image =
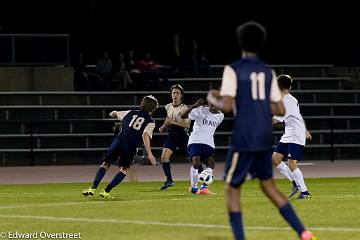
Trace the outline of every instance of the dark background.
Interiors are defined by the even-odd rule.
[[[270,64],[307,64],[326,63],[347,66],[352,66],[360,64],[360,58],[359,15],[355,6],[343,6],[338,3],[332,6],[325,2],[320,6],[314,6],[310,3],[294,4],[266,4],[262,2],[224,1],[210,3],[205,1],[188,2],[184,1],[168,1],[163,3],[154,1],[111,1],[89,0],[59,1],[9,1],[0,3],[0,33],[68,33],[71,37],[71,51],[72,57],[78,52],[83,52],[89,63],[94,63],[101,50],[109,50],[111,58],[115,58],[120,51],[135,50],[139,57],[147,50],[152,51],[155,58],[166,64],[169,60],[169,55],[173,33],[178,32],[183,43],[190,48],[191,39],[197,39],[201,47],[205,49],[212,64],[223,64],[236,59],[240,53],[236,43],[235,28],[240,24],[249,20],[259,21],[268,29],[268,41],[264,49],[261,53],[261,57]],[[0,58],[10,52],[6,40],[0,40]],[[45,44],[34,41],[32,47],[25,47],[25,52],[29,50],[29,55],[36,55],[37,45]],[[64,52],[63,44],[58,43],[57,47],[59,52]]]

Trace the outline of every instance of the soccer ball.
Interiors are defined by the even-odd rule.
[[[210,185],[213,181],[214,179],[213,178],[212,169],[211,168],[207,168],[201,172],[198,177],[199,182],[202,184],[205,183],[203,184]]]

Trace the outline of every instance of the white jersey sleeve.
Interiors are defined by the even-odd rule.
[[[116,112],[117,118],[117,119],[121,120],[131,111],[129,110],[127,111],[118,111]]]
[[[200,116],[201,118],[200,112],[201,114],[201,109],[203,108],[201,105],[200,107],[192,109],[190,113],[189,114],[188,118],[191,120],[195,120],[199,118]]]
[[[229,96],[234,98],[236,97],[237,87],[237,79],[236,74],[233,68],[227,65],[226,65],[224,69],[222,80],[221,88],[220,93],[221,96]]]
[[[144,132],[147,132],[150,137],[151,139],[152,137],[153,131],[155,128],[155,123],[148,123],[144,130]]]

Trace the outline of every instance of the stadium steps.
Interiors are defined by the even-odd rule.
[[[352,82],[350,77],[294,77],[293,90],[309,90],[313,89],[332,90],[339,90],[352,89]],[[218,89],[221,85],[221,78],[174,78],[169,80],[169,84],[181,84],[183,88],[188,90],[205,89]]]
[[[0,133],[5,134],[29,134],[30,132],[42,134],[54,134],[58,133],[62,134],[77,133],[108,133],[112,132],[114,123],[117,120],[109,119],[78,119],[50,120],[46,119],[42,120],[26,120],[16,119],[14,120],[0,120]],[[326,129],[330,129],[332,124],[334,129],[360,129],[360,116],[303,116],[309,129],[316,129],[321,130]],[[232,131],[232,117],[225,117],[223,123],[219,126],[218,131]],[[156,132],[161,125],[165,118],[154,118],[156,122]]]
[[[12,149],[31,148],[32,145],[34,149],[59,148],[96,148],[107,147],[115,135],[111,133],[70,133],[66,134],[54,133],[35,133],[33,134],[0,134],[0,146],[8,145]],[[334,139],[331,140],[331,130],[312,130],[311,132],[314,139],[308,144],[330,144],[332,140],[337,144],[355,144],[360,142],[360,129],[337,129],[333,131]],[[215,144],[218,146],[227,146],[230,144],[232,132],[215,132]],[[166,137],[166,134],[153,133],[152,146],[161,146]],[[274,143],[279,141],[283,131],[274,131]]]
[[[138,105],[2,105],[0,108],[0,120],[23,119],[25,120],[30,119],[60,119],[79,118],[77,119],[107,118],[109,113],[114,110],[118,110],[118,111],[138,108]],[[301,111],[304,116],[315,115],[329,116],[356,115],[360,115],[360,103],[300,103]],[[154,113],[153,117],[162,117],[166,115],[166,112],[164,108],[165,105],[160,105],[158,109]]]
[[[0,106],[12,105],[17,106],[23,106],[27,105],[40,106],[62,105],[66,106],[75,105],[138,105],[140,102],[143,96],[151,94],[155,95],[160,103],[170,102],[171,99],[168,91],[162,91],[146,92],[142,91],[138,92],[126,92],[0,92]],[[312,88],[307,90],[292,90],[292,93],[298,98],[300,103],[322,103],[326,102],[341,103],[359,103],[360,90],[345,90],[329,89],[331,90],[316,89]],[[189,105],[201,97],[205,98],[208,90],[204,89],[200,91],[190,91],[186,90],[185,95],[185,103]]]
[[[98,163],[104,155],[113,136],[112,132],[114,120],[105,119],[111,110],[126,110],[137,107],[142,97],[151,93],[145,92],[16,92],[0,93],[0,165],[80,164],[89,164]],[[305,159],[330,159],[332,153],[336,159],[350,159],[359,156],[359,133],[360,125],[359,90],[352,90],[352,83],[351,78],[346,76],[342,77],[330,76],[332,65],[282,65],[273,66],[278,74],[283,73],[292,75],[295,80],[293,93],[298,99],[308,127],[311,131],[314,139],[307,147],[305,154]],[[220,85],[223,66],[218,66],[216,74],[217,78],[184,78],[170,79],[171,84],[179,82],[186,88],[185,103],[189,105],[194,102],[200,97],[205,97],[208,89]],[[223,160],[227,150],[232,128],[232,118],[228,114],[216,133],[217,152],[218,160]],[[153,145],[156,156],[160,156],[162,141],[164,137],[155,132]],[[172,101],[168,91],[152,92],[162,104]],[[155,112],[157,127],[162,123],[165,113],[163,108]],[[282,131],[275,128],[274,143],[279,139]],[[334,129],[332,138],[330,129],[331,125]],[[331,142],[334,147],[331,154]],[[184,161],[183,157],[178,161]]]

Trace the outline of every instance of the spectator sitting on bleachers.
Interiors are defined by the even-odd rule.
[[[119,80],[120,86],[114,87],[117,88],[119,90],[128,90],[133,88],[133,82],[128,71],[126,67],[124,55],[125,54],[121,53],[120,52],[118,62],[115,69],[114,74],[114,78],[118,80]]]
[[[171,58],[170,60],[175,69],[174,70],[173,74],[176,76],[183,76],[184,68],[184,63],[183,48],[181,44],[180,43],[180,39],[178,34],[174,34],[173,37],[173,42],[171,54]]]
[[[168,90],[168,80],[166,75],[160,70],[159,66],[156,62],[151,59],[151,53],[149,52],[145,55],[144,59],[140,60],[137,64],[137,68],[140,71],[142,79],[145,83],[148,79],[152,81],[153,90],[160,90],[160,87],[161,87],[165,90]],[[162,79],[161,86],[160,86],[160,79]]]
[[[105,89],[109,89],[110,84],[112,77],[112,63],[111,59],[109,59],[107,51],[104,51],[103,54],[102,58],[98,59],[95,69],[96,73],[97,73],[102,77]]]
[[[133,88],[138,90],[142,90],[143,88],[142,83],[141,72],[137,68],[136,63],[137,65],[137,61],[135,59],[135,55],[133,51],[131,50],[129,50],[127,59],[125,61],[126,68],[129,73],[133,83]]]
[[[197,77],[212,77],[211,68],[209,61],[206,57],[206,56],[205,52],[203,48],[199,48],[198,44],[196,40],[193,40],[192,45],[192,54],[191,65],[192,73]]]
[[[74,85],[75,91],[85,91],[89,90],[89,80],[86,67],[82,53],[79,53],[78,52],[77,57],[73,65],[74,73]]]

